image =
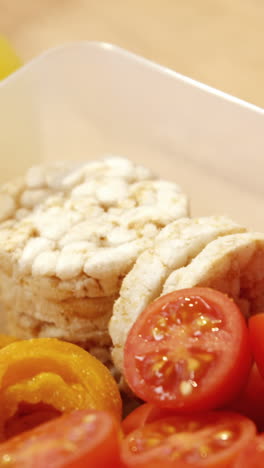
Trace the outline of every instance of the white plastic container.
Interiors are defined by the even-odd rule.
[[[249,227],[264,230],[263,202],[264,192],[264,110],[201,84],[109,44],[83,42],[68,45],[48,51],[0,83],[0,145],[1,181],[22,173],[26,167],[46,160],[63,159],[92,159],[108,152],[126,156],[151,167],[163,177],[175,180],[189,193],[192,214],[228,214]]]

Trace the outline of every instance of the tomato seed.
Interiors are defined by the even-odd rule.
[[[1,459],[1,464],[10,464],[13,460],[12,461],[12,456],[7,453],[8,454],[4,454]]]
[[[186,396],[190,395],[193,391],[194,387],[197,387],[197,383],[193,381],[189,380],[187,381],[183,381],[181,382],[179,387],[182,394],[182,395]]]
[[[215,434],[214,437],[216,439],[218,439],[222,441],[226,441],[230,439],[231,438],[233,438],[233,434],[234,435],[232,431],[228,430],[223,430],[225,431],[221,431]]]
[[[198,370],[200,366],[200,362],[196,359],[191,357],[187,359],[187,367],[189,372],[192,372]]]
[[[157,326],[153,328],[152,333],[153,336],[156,341],[159,341],[163,339],[165,335],[164,334],[163,330],[161,330],[161,328],[157,327]]]
[[[170,435],[175,433],[176,431],[176,430],[175,426],[174,426],[170,424],[163,424],[161,428],[161,429],[166,435]]]

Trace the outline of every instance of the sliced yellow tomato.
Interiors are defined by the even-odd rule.
[[[20,339],[11,335],[1,334],[0,332],[0,349],[1,349],[10,344],[17,341],[20,341]]]
[[[23,340],[11,343],[0,350],[0,405],[1,409],[0,426],[0,440],[4,440],[31,428],[43,422],[58,416],[63,413],[68,413],[76,409],[92,409],[108,411],[120,419],[121,415],[121,399],[117,384],[108,369],[99,361],[83,349],[73,344],[60,341],[53,338],[37,338],[39,339]]]

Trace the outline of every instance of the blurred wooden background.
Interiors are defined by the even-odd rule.
[[[264,56],[263,52],[264,36],[264,0],[0,0],[0,34],[6,35],[13,43],[21,57],[27,61],[49,47],[75,40],[96,40],[114,43],[174,69],[182,73],[263,107],[264,107]]]

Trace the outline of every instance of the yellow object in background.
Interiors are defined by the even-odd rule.
[[[21,61],[12,47],[6,39],[0,36],[0,80],[6,77],[22,65]]]

